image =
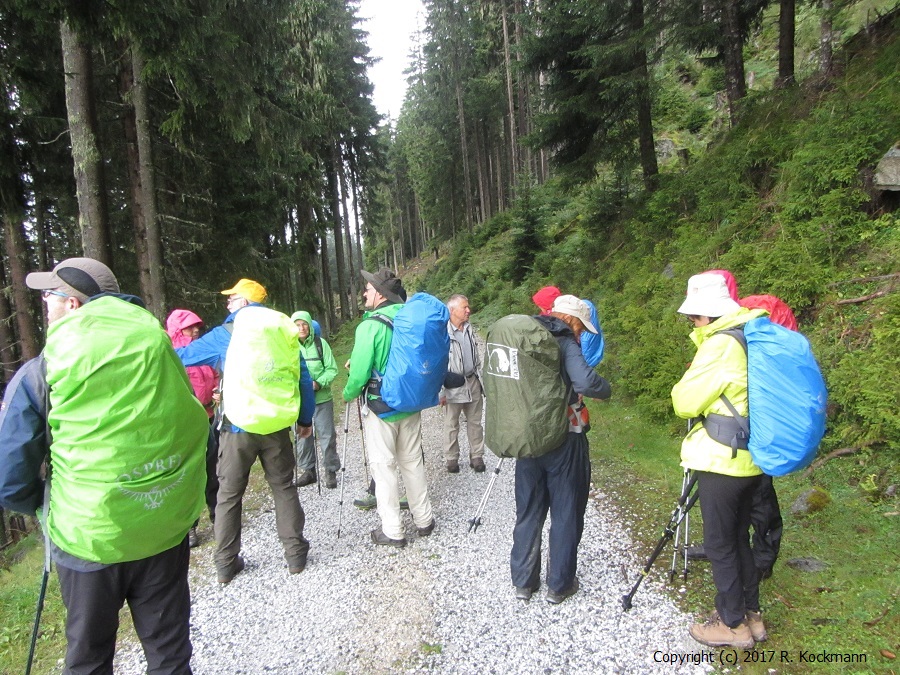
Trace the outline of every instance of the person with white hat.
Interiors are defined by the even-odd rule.
[[[753,462],[737,422],[720,396],[725,395],[741,416],[748,414],[747,354],[744,347],[736,337],[723,331],[738,329],[765,311],[742,308],[731,296],[725,278],[720,274],[709,273],[692,276],[688,283],[687,296],[677,311],[687,317],[694,327],[690,337],[698,349],[685,375],[672,389],[673,408],[679,417],[695,420],[681,446],[681,465],[696,474],[703,524],[704,547],[711,564],[716,588],[715,609],[706,621],[690,626],[690,636],[706,646],[749,649],[767,637],[760,610],[758,573],[751,553],[749,533],[753,495],[758,486],[762,472]]]

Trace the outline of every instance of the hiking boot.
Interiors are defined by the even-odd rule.
[[[314,470],[303,470],[298,476],[295,485],[297,488],[306,486],[314,483],[318,480]]]
[[[401,510],[409,510],[409,504],[408,499],[406,496],[402,496],[399,501],[399,505]]]
[[[736,628],[732,628],[723,623],[717,611],[714,611],[704,623],[693,623],[688,630],[692,638],[701,644],[711,647],[730,647],[736,649],[752,649],[756,643],[746,621],[741,621]]]
[[[199,546],[201,542],[197,530],[196,525],[190,529],[188,534],[189,548],[195,548]]]
[[[577,576],[570,587],[566,590],[560,593],[558,593],[550,589],[547,590],[546,599],[548,603],[556,605],[561,603],[573,595],[578,591],[580,586]]]
[[[521,587],[515,586],[515,595],[516,599],[528,602],[531,598],[535,590],[527,587]]]
[[[417,527],[417,532],[419,537],[426,537],[430,535],[433,531],[435,527],[436,523],[435,519],[433,517],[430,524],[426,526],[421,528]]]
[[[290,564],[288,568],[289,574],[293,575],[298,574],[304,571],[306,566],[306,559]]]
[[[482,457],[473,457],[470,461],[470,466],[475,472],[480,473],[485,471],[486,467],[484,461]]]
[[[762,617],[761,612],[748,610],[745,616],[745,620],[754,640],[757,642],[763,642],[767,640],[767,632]]]
[[[231,565],[224,568],[217,568],[217,578],[219,583],[224,585],[230,583],[236,575],[245,569],[245,563],[242,557],[237,555]]]
[[[405,538],[397,539],[393,539],[384,534],[381,527],[371,530],[371,538],[374,544],[378,545],[391,546],[399,548],[403,548],[407,545],[407,541]]]
[[[326,471],[325,483],[325,487],[329,489],[333,489],[337,488],[337,483],[336,472],[330,471]]]
[[[446,464],[447,472],[455,474],[460,472],[458,460],[447,460]]]
[[[362,510],[370,510],[377,507],[377,500],[375,495],[367,493],[360,498],[354,499],[354,506]]]

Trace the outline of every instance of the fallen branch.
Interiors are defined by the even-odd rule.
[[[842,299],[835,303],[839,305],[852,304],[857,304],[880,297],[885,295],[890,291],[886,290],[882,290],[868,295],[855,298]]]
[[[860,448],[846,447],[848,448],[843,448],[833,451],[827,455],[814,461],[806,470],[803,476],[808,477],[816,469],[820,467],[831,459],[856,453],[860,450]]]
[[[851,283],[862,283],[876,281],[880,281],[897,278],[900,278],[900,272],[891,273],[891,274],[853,279],[845,280],[831,283],[827,285],[829,288]]]

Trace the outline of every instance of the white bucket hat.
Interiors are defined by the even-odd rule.
[[[572,295],[560,295],[554,302],[551,311],[575,317],[581,320],[587,330],[597,335],[598,331],[591,320],[591,315],[589,307],[580,299]]]
[[[682,314],[717,318],[731,313],[739,309],[740,305],[732,299],[727,286],[725,278],[721,275],[713,273],[706,273],[693,276],[689,279],[686,298],[677,311]]]

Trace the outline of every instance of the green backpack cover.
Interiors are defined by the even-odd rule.
[[[533,317],[525,315],[509,315],[495,322],[488,330],[483,378],[486,398],[485,444],[498,457],[537,457],[557,448],[564,442],[569,426],[567,414],[568,391],[560,374],[560,352],[558,344],[552,334]]]
[[[297,326],[283,313],[262,306],[253,305],[242,308],[235,316],[232,336],[226,354],[223,382],[224,414],[230,422],[248,432],[259,434],[270,434],[287,428],[296,423],[299,415],[301,400],[299,385],[300,375],[300,347]]]
[[[44,352],[50,403],[49,424],[52,435],[51,456],[52,473],[48,522],[49,537],[61,550],[84,560],[109,564],[143,559],[178,545],[200,513],[206,479],[205,456],[209,426],[205,410],[193,392],[186,373],[159,321],[147,310],[114,297],[103,297],[92,301],[50,325]]]

